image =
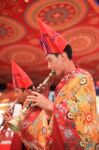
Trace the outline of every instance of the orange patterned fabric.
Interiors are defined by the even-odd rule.
[[[27,148],[34,149],[42,150],[45,149],[46,141],[48,127],[47,116],[44,110],[40,110],[38,111],[37,109],[37,112],[33,110],[33,108],[29,110],[29,111],[25,117],[21,124],[21,136],[22,140]]]
[[[57,88],[56,95],[57,93],[56,97],[54,111],[53,127],[52,136],[49,140],[47,144],[49,144],[49,150],[58,150],[56,149],[65,150],[94,150],[98,148],[99,146],[99,117],[96,111],[96,97],[93,80],[89,73],[81,69],[77,69],[77,70],[71,73],[70,73],[63,78]]]
[[[46,115],[44,110],[41,111],[39,115],[34,121],[32,120],[33,110],[29,113],[27,117],[23,120],[21,127],[21,131],[22,139],[25,144],[28,148],[42,150],[93,150],[97,149],[99,145],[99,117],[96,111],[96,96],[95,92],[93,79],[89,73],[81,69],[76,69],[70,73],[66,74],[62,79],[58,86],[57,87],[55,92],[56,94],[54,108],[53,115],[50,121],[49,126],[48,124]]]

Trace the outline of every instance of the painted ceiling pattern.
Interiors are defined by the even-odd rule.
[[[39,0],[27,0],[29,1],[21,0],[0,0],[0,83],[4,83],[12,81],[11,70],[11,59],[14,59],[19,66],[27,73],[36,85],[37,85],[48,75],[47,62],[46,62],[43,49],[40,44],[40,34],[37,22],[38,17],[53,28],[58,32],[62,34],[71,45],[73,49],[74,56],[73,57],[75,63],[83,68],[88,70],[92,75],[96,81],[99,80],[99,10],[99,4],[97,0]]]

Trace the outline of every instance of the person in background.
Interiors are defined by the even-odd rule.
[[[11,60],[12,70],[12,77],[13,85],[16,95],[17,100],[18,98],[18,102],[23,104],[25,100],[28,93],[29,88],[32,87],[33,83],[31,79],[29,77],[25,71],[24,73],[24,70],[13,60]]]
[[[72,54],[72,48],[68,42],[58,33],[57,33],[50,27],[40,20],[39,19],[39,23],[41,34],[41,41],[44,47],[45,52],[45,56],[48,63],[48,68],[51,70],[55,70],[56,74],[56,76],[60,76],[62,78],[61,79],[55,90],[55,98],[54,103],[50,101],[43,95],[37,92],[32,92],[32,95],[28,96],[26,100],[27,102],[31,101],[33,102],[32,106],[35,107],[39,107],[50,112],[51,112],[51,116],[47,118],[49,122],[47,130],[45,130],[47,133],[46,139],[46,143],[45,147],[40,149],[51,150],[94,150],[99,148],[99,122],[96,107],[96,96],[93,78],[92,77],[89,72],[83,69],[79,68],[76,67],[73,61]],[[32,145],[33,143],[35,146],[37,141],[30,143],[28,141],[26,142]],[[43,127],[42,129],[42,133],[43,135]]]

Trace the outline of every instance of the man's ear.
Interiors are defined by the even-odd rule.
[[[64,51],[61,55],[63,60],[67,59],[65,58],[67,57],[65,52]]]

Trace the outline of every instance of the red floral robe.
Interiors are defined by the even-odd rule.
[[[93,79],[89,73],[81,69],[77,69],[65,75],[59,84],[56,89],[56,95],[54,108],[53,119],[53,124],[52,133],[49,137],[47,144],[46,150],[48,149],[51,150],[97,150],[99,147],[99,115],[97,114],[96,107],[96,96],[95,92]]]
[[[21,124],[21,133],[22,139],[25,144],[29,149],[48,150],[94,150],[99,148],[99,119],[96,110],[96,97],[93,80],[89,73],[81,69],[77,69],[65,75],[60,82],[56,89],[55,101],[53,113],[52,117],[48,126],[47,117],[44,110],[40,111],[37,116],[37,118],[34,116],[36,115],[34,110],[30,110],[25,117],[22,123]]]

